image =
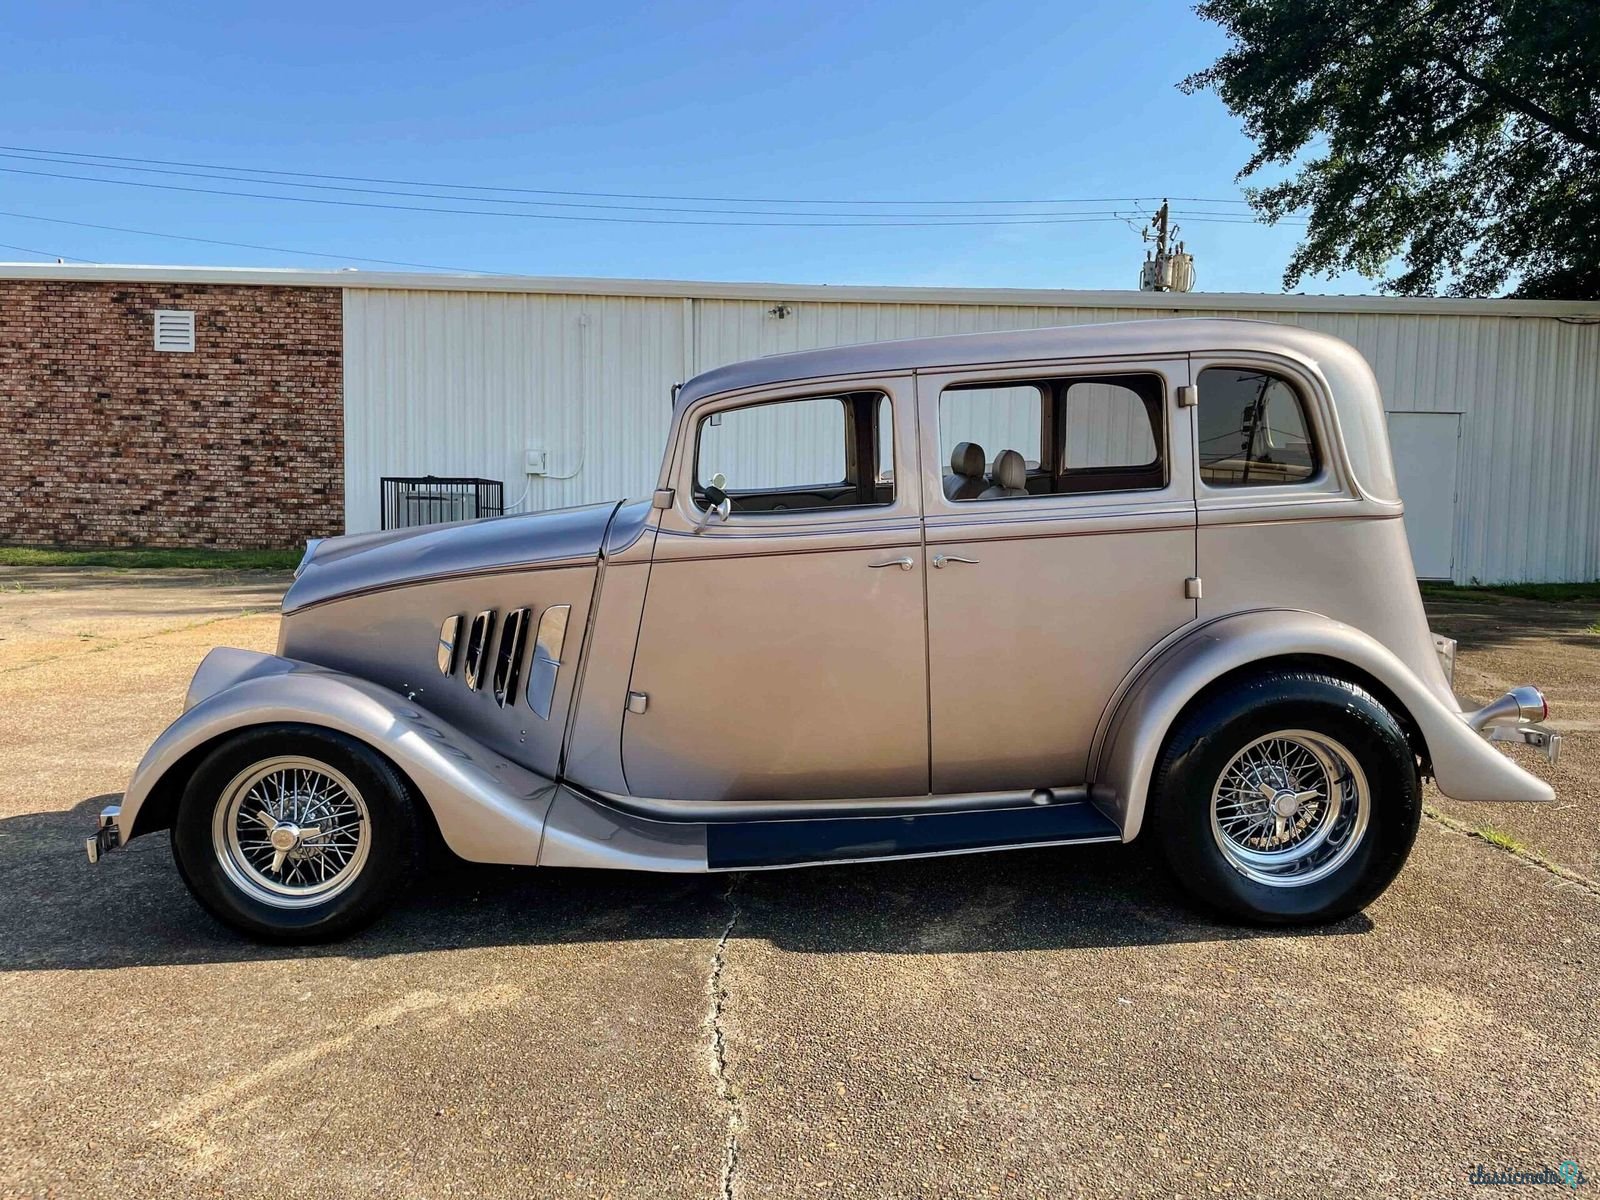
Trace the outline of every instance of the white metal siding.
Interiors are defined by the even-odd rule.
[[[687,304],[679,300],[396,290],[345,293],[345,506],[348,532],[379,527],[379,478],[386,475],[467,475],[503,480],[508,508],[544,509],[645,494],[653,487],[671,417],[671,384],[686,376]],[[523,455],[530,446],[547,450],[547,477],[525,476]]]
[[[1288,322],[1332,333],[1354,344],[1372,362],[1389,409],[1463,414],[1454,570],[1457,581],[1590,580],[1600,575],[1600,326],[1542,316],[1394,311],[1394,301],[1371,301],[1374,312],[1340,312],[1308,299],[1306,312],[1241,306],[1193,307],[1198,295],[1169,310],[1148,306],[992,304],[871,301],[812,299],[791,303],[786,318],[772,316],[773,300],[594,294],[594,281],[584,281],[581,294],[347,288],[346,295],[346,511],[350,531],[376,528],[381,474],[479,474],[505,480],[507,500],[532,509],[645,494],[653,487],[670,418],[669,385],[713,366],[767,354],[837,344],[946,333],[1183,316],[1227,316]],[[526,479],[522,454],[530,445],[547,448],[551,473],[573,478]],[[774,445],[767,469],[778,470],[785,448]]]

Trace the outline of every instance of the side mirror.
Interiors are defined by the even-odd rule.
[[[704,495],[707,506],[706,512],[696,525],[696,533],[704,529],[714,521],[726,521],[731,513],[731,500],[721,486],[713,483],[704,488]]]

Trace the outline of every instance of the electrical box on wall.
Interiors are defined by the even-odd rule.
[[[548,474],[548,460],[547,451],[541,447],[531,447],[525,450],[525,474],[532,476],[542,476]]]

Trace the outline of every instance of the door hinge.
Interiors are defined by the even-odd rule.
[[[1202,598],[1202,581],[1200,577],[1187,577],[1184,584],[1184,592],[1185,598],[1195,600]]]
[[[652,501],[652,508],[659,510],[669,509],[673,504],[675,495],[674,488],[663,488],[654,490]]]
[[[1198,390],[1196,385],[1181,385],[1177,390],[1177,399],[1179,407],[1196,407],[1198,403]]]
[[[638,714],[643,714],[647,711],[648,703],[648,695],[644,693],[630,690],[627,694],[626,708],[629,713]]]

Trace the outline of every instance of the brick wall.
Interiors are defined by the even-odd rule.
[[[342,299],[339,289],[175,284],[0,281],[0,545],[273,548],[343,531]],[[153,350],[153,313],[157,308],[194,311],[197,349],[191,354]]]

